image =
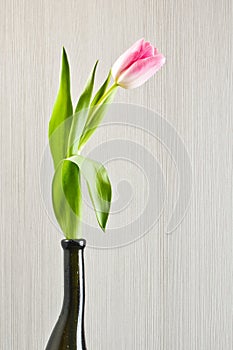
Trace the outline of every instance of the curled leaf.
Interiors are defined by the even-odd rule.
[[[95,212],[98,222],[101,228],[105,230],[110,209],[112,192],[111,189],[111,184],[106,170],[104,166],[97,162],[79,155],[77,156],[73,156],[66,159],[77,165],[82,175],[86,181],[89,193]]]
[[[78,167],[73,163],[66,160],[62,160],[59,164],[56,169],[53,180],[52,185],[52,196],[54,212],[58,222],[67,239],[74,239],[79,238],[81,225],[82,203],[81,185],[80,172]]]

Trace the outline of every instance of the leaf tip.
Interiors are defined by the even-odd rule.
[[[103,232],[106,233],[106,231],[107,227],[106,229],[108,218],[108,213],[104,218],[100,218],[102,219],[97,221],[99,221],[99,224]]]
[[[95,63],[95,64],[93,69],[94,75],[99,62],[99,58]]]
[[[62,56],[63,58],[67,58],[67,55],[66,50],[64,46],[62,46]]]

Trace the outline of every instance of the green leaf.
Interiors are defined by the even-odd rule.
[[[90,197],[93,205],[98,222],[101,228],[105,231],[107,221],[109,214],[111,202],[111,195],[112,193],[111,188],[111,184],[106,170],[103,165],[97,162],[87,158],[77,155],[66,159],[77,165],[82,175],[86,181]]]
[[[64,47],[62,53],[62,58],[60,80],[59,90],[58,93],[49,124],[49,140],[51,152],[53,159],[55,169],[60,161],[66,157],[67,147],[68,141],[72,118],[73,110],[70,91],[70,76],[69,65],[67,55]]]
[[[110,82],[111,78],[111,70],[110,70],[108,75],[105,81],[98,91],[97,92],[93,99],[91,103],[91,107],[93,107],[98,104],[98,103],[102,97],[105,93]]]
[[[101,122],[109,106],[113,100],[114,97],[118,86],[117,85],[113,85],[104,96],[100,99],[98,104],[90,110],[88,118],[88,121],[85,126],[78,146],[79,150],[80,150],[92,135]]]
[[[52,196],[54,212],[58,222],[67,239],[75,239],[79,238],[81,225],[82,203],[81,187],[80,174],[79,168],[73,163],[67,160],[62,160],[59,164],[56,169],[53,180],[52,185]]]
[[[90,76],[87,82],[83,92],[80,97],[77,104],[75,111],[76,113],[83,109],[88,109],[91,100],[93,89],[95,77],[96,69],[99,61],[97,60],[94,66]]]
[[[88,110],[89,108],[92,95],[95,77],[96,69],[98,64],[98,60],[96,62],[88,80],[82,93],[78,101],[75,111],[75,117],[73,118],[70,133],[68,144],[68,148],[67,152],[69,156],[77,153],[78,149],[79,140],[81,136],[88,114]]]
[[[66,238],[71,239],[76,239],[80,233],[82,209],[82,200],[80,172],[86,181],[89,193],[95,212],[100,227],[105,231],[110,209],[111,201],[111,184],[106,170],[103,165],[90,159],[77,155],[65,159],[60,162],[55,172],[52,185],[52,195],[54,211],[58,222],[62,230],[65,234]]]
[[[88,115],[85,126],[86,127],[91,119],[94,112],[98,107],[98,104],[101,103],[102,100],[106,91],[108,86],[111,79],[111,69],[105,81],[98,91],[97,92],[93,99],[91,103],[90,108],[88,112]]]

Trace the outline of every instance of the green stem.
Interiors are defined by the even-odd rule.
[[[97,105],[102,103],[102,100],[103,102],[105,98],[117,87],[118,87],[118,84],[116,83],[114,83],[104,94],[100,99],[97,104]]]
[[[115,89],[119,86],[117,83],[114,83],[104,94],[93,108],[90,109],[87,119],[86,123],[83,129],[83,133],[81,137],[80,136],[80,141],[78,149],[79,153],[80,153],[83,146],[82,144],[82,140],[85,133],[86,129],[88,129],[89,124],[92,118],[93,113],[95,113],[96,109],[98,109],[101,104],[104,103],[104,102],[107,98],[112,92]]]

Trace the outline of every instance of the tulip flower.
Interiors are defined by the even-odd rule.
[[[156,48],[152,46],[150,42],[145,41],[144,39],[140,39],[131,47],[124,53],[119,57],[112,67],[111,73],[116,85],[123,87],[121,88],[130,89],[135,88],[140,86],[143,84],[150,78],[162,67],[165,62],[165,58]]]

